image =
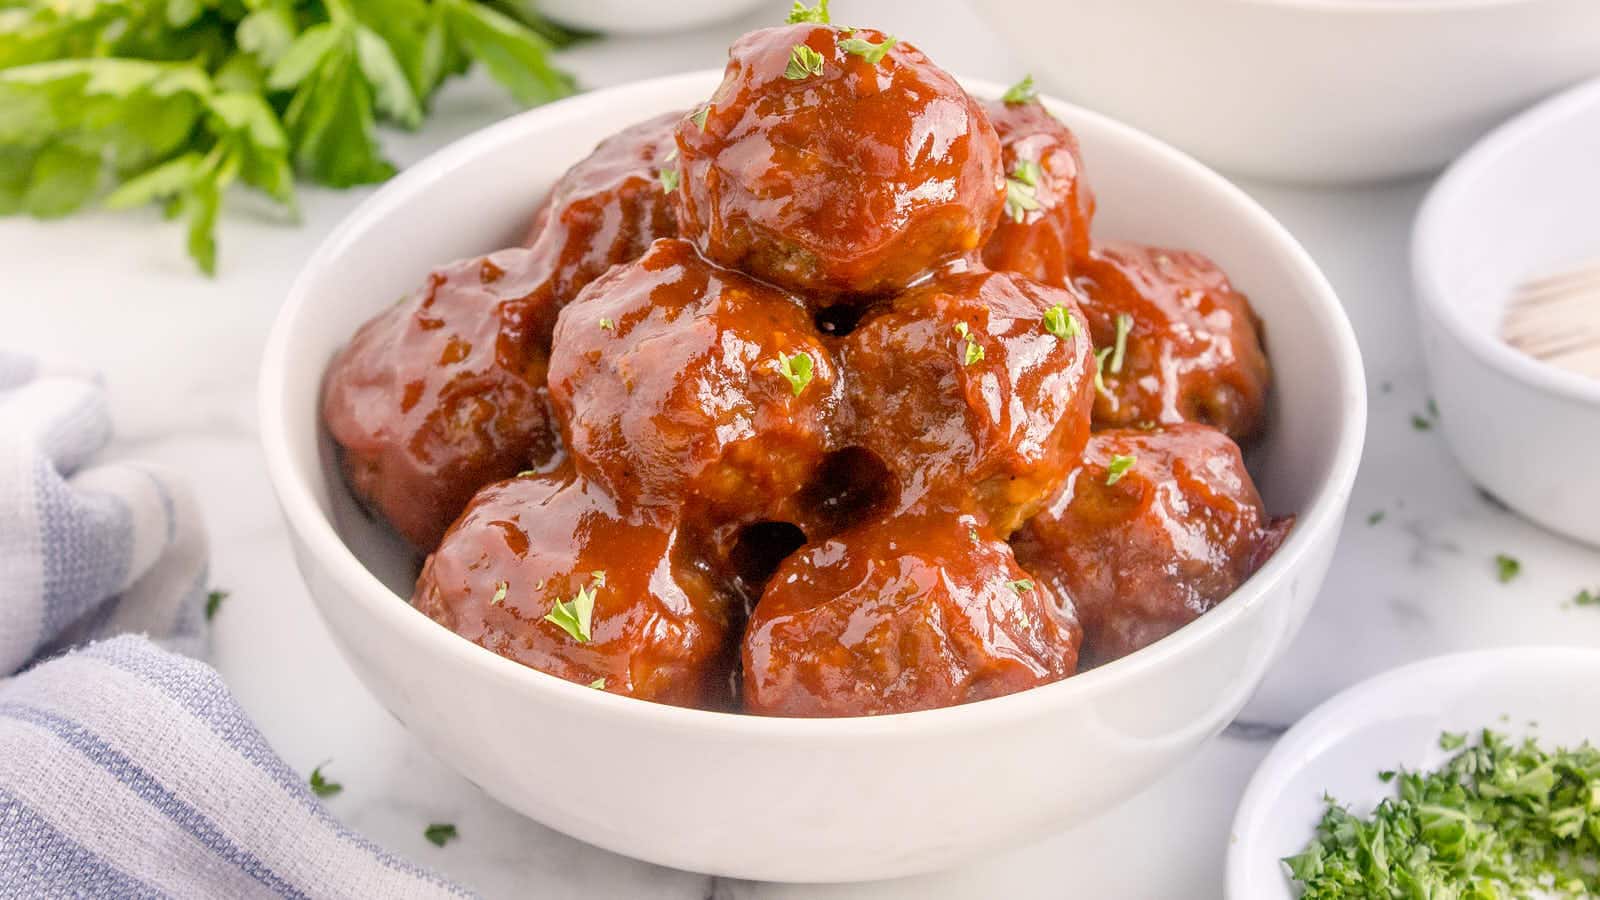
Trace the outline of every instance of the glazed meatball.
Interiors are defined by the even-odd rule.
[[[353,492],[419,550],[431,550],[477,489],[525,469],[549,465],[558,453],[544,386],[547,360],[536,335],[549,332],[554,316],[540,268],[527,250],[515,249],[451,264],[432,273],[422,289],[365,324],[331,364],[325,385],[323,413],[329,432],[342,449],[342,461]]]
[[[896,291],[941,261],[981,248],[1000,212],[1004,195],[999,142],[983,111],[952,78],[911,45],[874,30],[801,24],[752,32],[733,43],[724,80],[703,111],[679,123],[677,137],[681,155],[680,228],[712,260],[799,292],[870,294]]]
[[[1051,496],[1077,461],[1089,431],[1089,410],[1092,399],[1092,349],[1073,292],[1003,272],[949,272],[904,294],[865,320],[844,339],[842,351],[858,428],[853,440],[881,458],[897,484],[900,509],[930,504],[982,515],[994,533],[1006,537]]]
[[[1177,630],[1229,595],[1274,552],[1293,522],[1289,519],[1274,520],[1268,517],[1234,442],[1210,426],[1188,423],[1147,430],[1135,429],[1102,431],[1090,438],[1082,467],[1073,473],[1059,495],[1012,539],[1019,562],[1060,595],[1071,599],[1084,629],[1084,664],[1093,666],[1124,656]]]
[[[602,141],[590,155],[562,175],[536,216],[526,243],[549,269],[552,292],[558,307],[570,301],[586,285],[615,265],[638,259],[656,238],[676,236],[676,194],[664,190],[661,170],[673,168],[669,158],[675,153],[674,130],[684,113],[674,111],[634,125]]]
[[[1078,284],[1087,298],[1083,305],[1097,347],[1108,349],[1102,376],[1106,390],[1096,397],[1094,412],[1095,427],[1120,427],[1193,421],[1213,425],[1243,445],[1257,435],[1263,423],[1270,374],[1257,319],[1245,296],[1235,291],[1224,273],[1202,254],[1123,244],[1099,245],[1079,270]],[[1120,321],[1124,324],[1123,354],[1115,354]]]
[[[990,268],[1020,273],[1049,284],[1064,285],[1071,279],[1075,265],[1089,253],[1090,223],[1094,208],[1093,196],[1082,176],[1083,166],[1076,137],[1036,99],[1019,102],[992,101],[983,105],[1000,138],[1009,197],[997,228],[983,249],[983,260]]]
[[[425,565],[412,601],[416,608],[459,635],[512,660],[574,682],[640,698],[679,705],[727,708],[730,703],[730,604],[701,566],[675,523],[626,517],[606,494],[581,480],[561,475],[518,477],[489,486],[478,494]]]
[[[1069,608],[1018,566],[1009,548],[969,518],[900,516],[874,522],[805,548],[785,560],[767,586],[746,630],[742,654],[745,711],[784,716],[852,716],[895,713],[947,706],[1003,695],[1066,677],[1075,670],[1080,634]]]
[[[808,482],[832,444],[836,412],[841,405],[841,380],[833,357],[817,335],[803,303],[773,287],[707,262],[684,240],[661,240],[634,264],[616,269],[589,287],[560,314],[549,376],[551,395],[577,469],[629,505],[701,508],[721,521],[781,517],[780,507]]]

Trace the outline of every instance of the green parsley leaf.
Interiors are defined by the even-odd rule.
[[[1008,582],[1008,586],[1016,593],[1020,594],[1034,590],[1034,585],[1032,581],[1028,579],[1017,579]]]
[[[491,605],[499,605],[503,603],[507,596],[509,591],[509,582],[501,580],[497,582],[495,591],[490,602]]]
[[[214,589],[208,592],[204,610],[205,619],[209,622],[213,620],[223,601],[227,599],[229,595],[228,591]]]
[[[1045,205],[1038,199],[1037,190],[1041,172],[1037,162],[1030,160],[1019,160],[1006,180],[1005,214],[1015,223],[1023,222],[1027,212],[1043,209]]]
[[[838,41],[838,47],[843,51],[862,57],[869,65],[878,65],[890,49],[898,43],[898,39],[893,36],[886,36],[884,40],[876,44],[861,38],[851,37]]]
[[[1002,102],[1006,104],[1021,104],[1031,102],[1037,99],[1038,92],[1031,74],[1026,74],[1020,81],[1014,84],[1005,91],[1001,98]]]
[[[424,833],[426,839],[438,847],[443,847],[450,841],[459,838],[458,828],[453,824],[443,823],[434,823],[427,826]]]
[[[596,596],[595,589],[597,585],[587,585],[580,588],[572,600],[564,602],[558,599],[550,612],[543,618],[561,628],[579,643],[587,643],[592,639],[591,630],[593,612]]]
[[[985,351],[972,334],[968,325],[964,322],[958,322],[953,326],[954,330],[965,342],[964,349],[962,355],[963,365],[970,366],[985,358]]]
[[[1509,583],[1521,574],[1521,564],[1519,560],[1506,554],[1496,554],[1495,559],[1496,571],[1498,580],[1502,583]]]
[[[1411,417],[1411,423],[1413,428],[1418,431],[1428,431],[1432,429],[1433,423],[1419,414],[1413,414]]]
[[[811,23],[822,24],[830,24],[830,19],[828,8],[829,0],[818,0],[816,7],[807,7],[804,3],[795,0],[786,19],[787,24]]]
[[[1118,313],[1115,322],[1116,331],[1114,349],[1110,359],[1109,370],[1114,374],[1120,374],[1123,365],[1128,335],[1132,329],[1134,322],[1133,318],[1128,313]]]
[[[1578,606],[1583,606],[1600,605],[1600,591],[1592,591],[1588,589],[1582,589],[1573,597],[1573,603]]]
[[[689,117],[692,122],[699,130],[704,131],[709,112],[709,104],[701,107]]]
[[[607,317],[600,317],[598,324],[602,330],[615,330],[615,324],[613,320]]]
[[[658,176],[663,194],[670,194],[678,190],[680,181],[679,170],[675,167],[664,167],[659,171]]]
[[[342,792],[343,787],[340,783],[329,781],[322,775],[322,768],[329,763],[325,762],[315,767],[309,777],[309,786],[314,795],[321,798],[331,797]]]
[[[443,12],[449,33],[467,55],[483,63],[489,74],[507,88],[516,99],[527,105],[536,105],[566,96],[573,92],[575,84],[571,76],[551,65],[549,55],[555,49],[547,37],[486,4],[467,0],[434,0]]]
[[[784,73],[785,78],[791,80],[802,80],[810,76],[819,76],[823,73],[824,60],[821,54],[805,44],[797,44],[792,49],[788,63]]]
[[[1093,382],[1097,391],[1108,398],[1114,398],[1105,383],[1103,377],[1107,364],[1107,360],[1113,351],[1113,347],[1105,347],[1095,352],[1096,367]]]
[[[593,581],[596,587],[605,587],[607,575],[605,570],[595,570],[590,573]]]
[[[1057,304],[1048,309],[1044,316],[1043,323],[1047,332],[1063,340],[1070,339],[1078,334],[1078,324],[1064,305]]]
[[[587,686],[592,689],[603,690],[606,688],[607,680],[605,677],[600,677],[590,682]]]
[[[1383,521],[1386,516],[1386,512],[1382,510],[1378,510],[1371,513],[1367,519],[1368,526],[1375,526]]]
[[[813,360],[808,353],[803,351],[787,356],[780,354],[778,358],[778,365],[780,373],[789,381],[794,396],[799,396],[812,379],[813,375]]]
[[[1446,750],[1452,750],[1457,749],[1465,745],[1467,738],[1466,733],[1456,733],[1446,732],[1441,734],[1438,742],[1441,749]]]
[[[1115,484],[1123,478],[1126,474],[1136,463],[1136,457],[1132,455],[1114,455],[1108,463],[1105,485],[1110,486]]]

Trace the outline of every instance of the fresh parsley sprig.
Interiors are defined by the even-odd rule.
[[[72,0],[3,0],[0,11],[0,215],[66,216],[101,198],[114,210],[160,202],[169,217],[182,216],[188,225],[188,252],[206,273],[215,271],[215,229],[222,198],[236,183],[255,188],[295,215],[294,176],[335,188],[382,181],[395,171],[378,146],[376,127],[381,120],[409,129],[419,126],[440,83],[478,61],[522,103],[540,103],[572,92],[573,80],[550,63],[551,50],[575,37],[540,20],[518,0],[278,0]]]

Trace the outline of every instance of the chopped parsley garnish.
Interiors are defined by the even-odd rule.
[[[969,533],[970,539],[975,543],[980,543],[980,537],[976,528],[970,528]]]
[[[1521,574],[1521,564],[1519,560],[1506,554],[1497,554],[1495,558],[1496,571],[1498,580],[1502,583],[1509,583]]]
[[[709,112],[709,104],[699,108],[696,112],[691,115],[690,120],[699,130],[704,131]]]
[[[837,43],[840,49],[863,58],[869,64],[874,65],[878,64],[892,47],[898,43],[898,39],[893,36],[886,36],[882,42],[875,44],[864,39],[852,37],[841,40]]]
[[[1038,92],[1031,74],[1026,74],[1021,80],[1008,88],[1001,97],[1002,102],[1006,104],[1022,104],[1034,101],[1038,96]]]
[[[964,322],[959,322],[954,325],[954,330],[965,342],[962,359],[965,366],[969,366],[984,359],[985,353],[983,348],[972,335],[969,326]]]
[[[791,80],[802,80],[810,76],[817,76],[822,74],[824,62],[822,55],[817,51],[804,44],[797,44],[792,48],[788,64],[784,73],[785,78]]]
[[[1018,160],[1006,180],[1005,214],[1011,218],[1013,222],[1020,223],[1024,220],[1026,212],[1043,209],[1043,205],[1037,196],[1037,188],[1042,173],[1037,162],[1032,160]]]
[[[1383,521],[1386,516],[1386,512],[1381,509],[1370,514],[1367,519],[1367,524],[1370,526],[1375,526]]]
[[[322,768],[329,763],[324,762],[315,767],[311,773],[308,780],[310,788],[314,795],[321,798],[327,798],[339,794],[343,789],[343,784],[327,780],[322,773]]]
[[[509,589],[509,583],[505,581],[497,581],[495,592],[490,602],[491,605],[499,605],[503,603],[507,596]]]
[[[442,823],[432,823],[424,831],[425,838],[436,846],[443,847],[450,841],[459,838],[458,828],[454,824]]]
[[[799,0],[795,0],[786,19],[787,24],[811,23],[822,24],[830,24],[830,19],[828,8],[828,0],[820,0],[815,7],[808,7]]]
[[[1094,377],[1094,385],[1097,391],[1110,399],[1112,396],[1103,379],[1104,372],[1106,368],[1107,360],[1113,351],[1110,346],[1099,350],[1095,353],[1096,367]]]
[[[595,570],[590,573],[594,582],[597,587],[604,587],[606,584],[606,570]]]
[[[603,330],[615,330],[615,324],[613,320],[607,317],[603,317],[599,319],[598,325]]]
[[[1413,414],[1411,417],[1411,423],[1413,428],[1418,431],[1428,431],[1432,429],[1433,423],[1419,414]]]
[[[808,353],[803,351],[790,355],[780,354],[778,358],[778,366],[780,374],[789,381],[794,396],[799,396],[812,379],[813,375],[813,361]]]
[[[1486,728],[1473,746],[1462,734],[1443,734],[1439,745],[1454,754],[1437,772],[1380,772],[1380,781],[1397,785],[1366,818],[1355,815],[1331,798],[1313,839],[1300,854],[1283,859],[1290,877],[1303,886],[1302,900],[1360,897],[1488,900],[1492,898],[1594,896],[1600,891],[1600,825],[1596,825],[1596,791],[1600,784],[1600,751],[1589,745],[1546,751],[1531,739],[1516,743]]]
[[[1136,463],[1136,457],[1132,455],[1113,455],[1107,467],[1107,477],[1105,483],[1108,487],[1115,484],[1122,479],[1125,475]]]
[[[544,619],[558,626],[580,643],[588,643],[592,638],[591,629],[593,612],[596,596],[596,590],[601,584],[597,582],[580,588],[572,600],[564,602],[558,599]]]
[[[1585,589],[1581,589],[1574,597],[1572,601],[1574,605],[1581,606],[1600,606],[1600,591]]]
[[[678,189],[680,181],[679,173],[677,167],[665,167],[660,170],[658,174],[658,179],[664,194],[670,194],[674,192]]]
[[[1033,582],[1028,579],[1016,579],[1008,582],[1008,586],[1016,593],[1021,594],[1033,590],[1034,586]]]
[[[600,677],[590,682],[587,686],[592,689],[603,690],[606,688],[607,680],[605,677]]]
[[[1109,369],[1114,374],[1120,373],[1122,368],[1126,349],[1127,338],[1134,324],[1132,316],[1126,313],[1119,313],[1115,321],[1116,332],[1114,348],[1111,356]]]
[[[1063,340],[1073,338],[1078,332],[1077,323],[1065,306],[1057,304],[1046,311],[1043,321],[1047,332]]]
[[[209,622],[214,618],[223,601],[229,597],[229,592],[222,590],[212,590],[208,592],[204,610],[205,619]]]

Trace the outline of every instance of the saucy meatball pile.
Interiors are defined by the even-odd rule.
[[[977,100],[910,43],[873,29],[836,27],[798,6],[795,21],[735,41],[722,85],[703,105],[658,116],[611,137],[559,181],[535,211],[523,245],[440,267],[416,291],[366,324],[330,365],[323,412],[353,493],[425,556],[413,605],[455,633],[520,663],[592,688],[670,704],[780,716],[861,716],[948,706],[1024,690],[1124,656],[1176,630],[1227,596],[1271,555],[1291,525],[1265,512],[1239,450],[1263,433],[1270,373],[1256,316],[1219,267],[1197,253],[1092,240],[1094,203],[1075,136],[1039,103],[1026,80],[998,99]]]

